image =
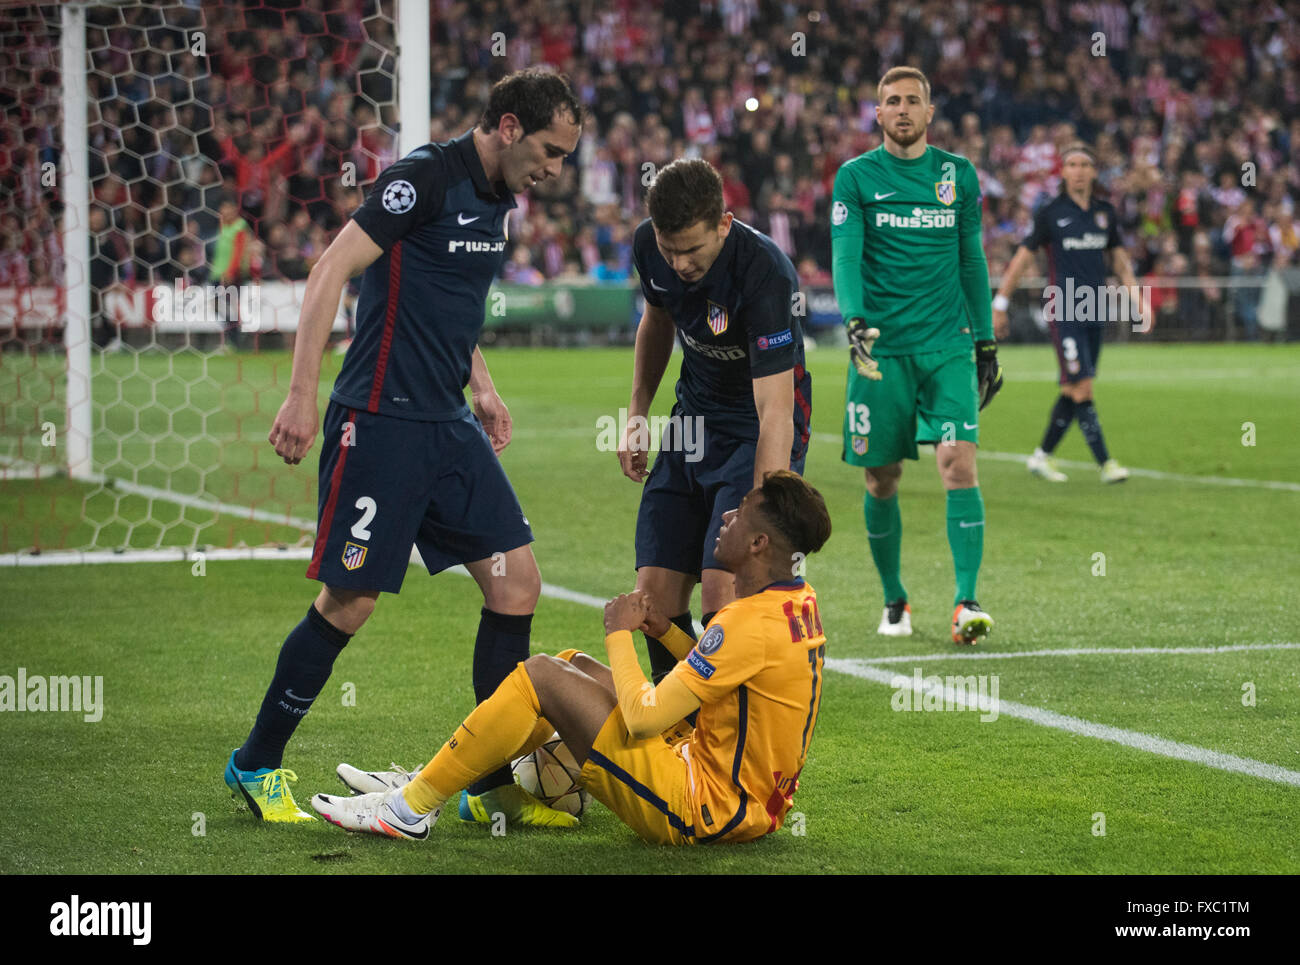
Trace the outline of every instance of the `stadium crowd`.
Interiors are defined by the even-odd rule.
[[[881,143],[873,112],[876,80],[891,65],[910,62],[928,72],[936,110],[929,141],[975,162],[984,191],[984,241],[992,275],[1000,274],[1029,228],[1035,208],[1058,192],[1063,145],[1079,137],[1097,147],[1101,188],[1120,210],[1122,234],[1142,277],[1256,277],[1297,264],[1296,200],[1300,197],[1300,1],[1243,4],[1198,0],[996,2],[992,0],[824,0],[816,10],[773,0],[650,3],[543,0],[432,0],[430,139],[454,138],[476,122],[492,81],[522,66],[547,64],[568,74],[589,115],[578,153],[561,178],[520,197],[505,279],[523,284],[629,278],[631,231],[644,215],[644,189],[655,167],[681,156],[703,156],[722,172],[729,209],[771,236],[792,256],[807,284],[829,283],[829,193],[840,163]],[[151,4],[90,12],[93,283],[304,278],[376,174],[396,158],[392,4],[363,0],[271,0],[217,3],[195,0],[162,13]],[[0,58],[0,286],[47,285],[60,278],[58,190],[41,183],[42,164],[58,158],[57,31],[12,18]],[[1208,333],[1228,303],[1249,337],[1256,332],[1261,287],[1223,287],[1158,289],[1156,308],[1195,333]]]

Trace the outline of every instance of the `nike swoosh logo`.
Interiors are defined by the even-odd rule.
[[[1073,219],[1071,217],[1066,219],[1058,219],[1056,223],[1059,227],[1063,227],[1071,223]]]
[[[874,539],[883,538],[892,535],[892,530],[884,533],[873,533],[867,530],[867,535],[869,539]]]
[[[458,223],[463,226],[478,220],[482,216],[477,216],[466,219],[462,214],[458,214],[457,217]]]
[[[883,194],[876,192],[875,195],[875,200],[881,200],[889,197],[897,193],[897,191],[893,191]]]
[[[292,689],[286,689],[285,694],[289,698],[299,702],[310,703],[315,699],[313,698],[303,698],[293,694]]]
[[[970,528],[984,525],[984,521],[972,522],[968,523],[963,521],[958,523],[961,528]]]
[[[390,837],[404,837],[417,840],[425,840],[428,836],[429,830],[427,826],[422,828],[418,834],[403,823],[401,831],[382,819],[376,816],[375,820],[385,831]]]
[[[650,281],[650,285],[654,290],[661,291],[668,291],[665,287],[658,286],[652,278]]]
[[[969,430],[973,430],[978,428],[978,424],[968,424],[963,422],[964,429]]]

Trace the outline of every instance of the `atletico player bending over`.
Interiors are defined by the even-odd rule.
[[[581,106],[564,78],[544,71],[525,69],[495,83],[478,125],[450,142],[421,146],[382,172],[369,196],[313,268],[306,289],[289,394],[277,415],[268,439],[288,465],[300,464],[316,438],[321,357],[344,283],[365,271],[357,306],[358,327],[329,399],[319,466],[319,526],[308,577],[324,584],[303,620],[287,635],[249,736],[227,761],[224,781],[258,819],[271,822],[315,821],[295,804],[288,785],[297,775],[282,766],[286,746],[318,697],[343,650],[370,618],[380,593],[400,592],[414,545],[431,575],[463,563],[484,596],[474,649],[473,682],[476,699],[485,699],[528,652],[533,612],[541,587],[529,523],[497,455],[510,441],[513,424],[477,346],[489,287],[505,261],[506,219],[523,190],[561,175],[563,159],[575,150],[581,131]],[[555,824],[564,817],[521,792],[506,770],[467,790],[462,818],[479,822],[500,811],[514,824]]]
[[[322,816],[346,829],[414,839],[426,838],[442,806],[476,778],[543,744],[556,730],[582,767],[580,783],[644,839],[653,843],[686,844],[749,840],[779,829],[790,808],[819,712],[825,643],[814,589],[800,578],[791,578],[792,561],[822,548],[832,527],[821,495],[792,471],[778,469],[744,497],[739,508],[726,513],[714,553],[735,575],[736,600],[721,609],[696,643],[640,591],[617,597],[604,608],[608,667],[572,649],[556,657],[537,655],[520,664],[490,698],[478,706],[421,773],[398,776],[389,790],[349,797],[317,794],[310,803]],[[647,681],[638,663],[631,631],[639,629],[662,640],[681,660],[657,686]],[[699,718],[689,736],[670,738],[694,710]]]

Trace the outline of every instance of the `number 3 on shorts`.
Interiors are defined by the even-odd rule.
[[[861,435],[869,435],[870,429],[869,409],[866,404],[849,402],[847,406],[847,415],[849,432]]]

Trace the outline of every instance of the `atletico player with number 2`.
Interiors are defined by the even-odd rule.
[[[317,395],[321,357],[345,282],[364,270],[357,310],[357,330],[331,394],[319,471],[319,526],[308,577],[325,583],[306,615],[285,640],[253,728],[226,763],[225,782],[259,820],[286,823],[316,820],[296,806],[287,784],[297,777],[281,766],[285,747],[324,686],[341,651],[372,613],[380,592],[399,593],[415,544],[430,574],[464,563],[484,595],[472,669],[477,700],[486,698],[529,652],[531,620],[542,582],[530,545],[534,536],[497,456],[511,438],[511,419],[477,347],[488,289],[505,259],[506,223],[517,193],[560,174],[564,158],[574,150],[581,134],[581,106],[563,77],[543,71],[520,71],[494,84],[479,125],[448,143],[423,145],[383,171],[366,200],[312,269],[305,292],[289,395],[277,415],[268,439],[287,464],[299,464],[315,440],[318,423]],[[517,788],[507,767],[470,789],[463,818],[486,823],[498,812],[514,824],[573,824],[572,816],[547,808]]]

